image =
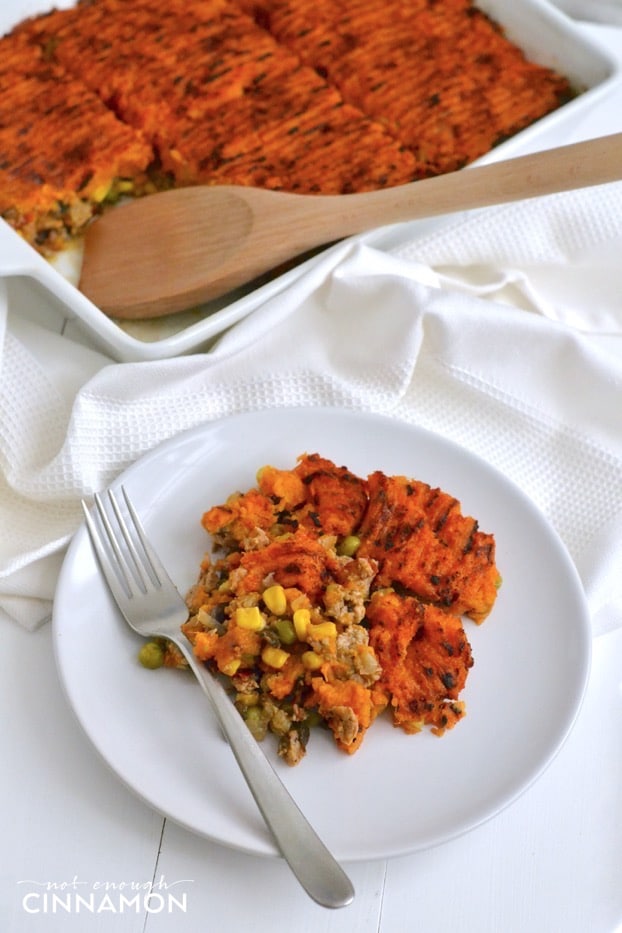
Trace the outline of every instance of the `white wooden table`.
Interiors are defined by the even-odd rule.
[[[573,733],[545,774],[511,807],[473,832],[435,849],[396,860],[346,865],[358,893],[352,906],[336,912],[317,907],[300,891],[283,862],[244,855],[198,838],[149,809],[112,774],[85,738],[63,695],[55,667],[50,626],[33,633],[3,622],[0,681],[3,715],[1,761],[0,930],[10,933],[56,933],[74,930],[83,933],[157,933],[162,930],[193,933],[304,931],[343,933],[609,933],[622,929],[622,631],[597,639],[588,694]],[[622,90],[584,130],[586,136],[607,132],[622,129]],[[375,800],[361,801],[361,819],[367,808],[380,808],[391,791],[391,774]],[[33,295],[12,290],[13,308],[33,314]],[[622,32],[606,30],[606,40],[622,54]],[[413,778],[412,807],[423,806]],[[62,328],[62,318],[46,308],[47,317]],[[209,795],[210,775],[205,774],[205,792]]]

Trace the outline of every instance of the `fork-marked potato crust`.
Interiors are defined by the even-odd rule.
[[[124,195],[138,195],[161,188],[199,184],[239,184],[303,193],[343,194],[394,186],[461,167],[573,96],[566,78],[530,62],[470,0],[386,0],[381,4],[362,0],[182,0],[82,0],[74,7],[29,18],[0,40],[0,215],[44,254],[61,248],[101,211]]]
[[[402,477],[388,477],[377,471],[369,477],[369,505],[359,531],[362,541],[359,555],[374,558],[382,563],[377,582],[383,586],[392,586],[454,613],[466,615],[480,623],[489,612],[496,596],[497,578],[494,566],[494,541],[491,535],[480,532],[476,520],[462,515],[459,502],[440,489]]]

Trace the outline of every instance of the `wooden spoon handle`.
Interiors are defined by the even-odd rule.
[[[305,218],[319,234],[335,239],[370,229],[377,226],[521,200],[615,181],[622,179],[622,132],[605,137],[580,142],[495,163],[477,166],[395,188],[338,198],[320,197]]]
[[[267,190],[230,186],[206,186],[168,191],[109,212],[87,230],[80,289],[105,311],[125,318],[151,317],[186,309],[218,297],[319,246],[381,226],[515,201],[614,181],[622,179],[622,133],[479,166],[389,189],[339,196],[286,194]]]

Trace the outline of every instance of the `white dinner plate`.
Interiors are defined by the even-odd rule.
[[[289,469],[302,452],[317,452],[363,476],[379,468],[390,474],[404,474],[441,487],[461,500],[463,512],[478,519],[481,529],[494,534],[503,584],[491,615],[481,626],[465,621],[475,660],[463,696],[467,704],[467,717],[441,739],[427,732],[409,737],[383,717],[374,723],[358,752],[351,757],[338,750],[327,732],[312,733],[306,757],[293,769],[281,762],[269,735],[263,746],[286,785],[332,851],[341,860],[364,860],[394,856],[439,844],[479,825],[516,799],[549,765],[572,727],[583,697],[589,670],[591,641],[589,619],[579,578],[562,542],[530,500],[506,478],[477,457],[432,433],[385,417],[332,409],[285,409],[245,414],[206,424],[169,440],[136,462],[120,479],[126,486],[163,561],[183,592],[193,584],[209,540],[199,523],[202,512],[234,491],[252,487],[257,468],[266,463]],[[189,672],[142,669],[135,656],[141,642],[120,618],[97,568],[84,526],[71,542],[61,573],[54,608],[54,641],[59,672],[70,702],[88,737],[121,779],[151,806],[199,835],[250,853],[274,855],[276,850],[202,692]]]

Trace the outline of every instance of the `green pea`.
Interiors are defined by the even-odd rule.
[[[318,726],[324,721],[323,718],[320,714],[316,709],[310,709],[307,713],[305,721],[308,727],[311,728]]]
[[[347,535],[342,540],[338,546],[337,551],[339,555],[344,556],[353,557],[356,553],[361,543],[361,541],[359,537],[355,535]]]
[[[251,706],[243,711],[243,717],[250,732],[257,741],[261,741],[266,737],[268,726],[268,717],[263,709],[258,706]]]
[[[162,666],[164,662],[164,652],[161,646],[157,642],[151,641],[143,644],[138,654],[138,659],[141,665],[148,669],[156,669]]]
[[[292,621],[286,618],[276,619],[273,626],[281,643],[282,644],[289,645],[294,644],[297,638],[294,626]]]

